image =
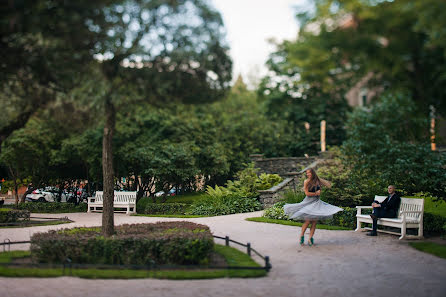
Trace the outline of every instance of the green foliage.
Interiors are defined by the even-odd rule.
[[[179,203],[147,203],[144,208],[143,211],[144,214],[162,214],[166,215],[173,214],[185,214],[188,209],[190,205],[189,204]]]
[[[283,195],[282,201],[289,204],[294,203],[298,203],[302,202],[305,197],[306,196],[304,192],[296,192],[292,190],[288,190],[284,192]]]
[[[280,183],[282,179],[279,175],[275,174],[265,174],[263,173],[259,176],[257,175],[258,169],[254,168],[252,162],[248,167],[240,171],[236,175],[236,181],[227,180],[226,187],[220,187],[216,185],[214,189],[208,186],[206,193],[213,197],[223,197],[233,195],[241,197],[254,198],[259,197],[259,190],[265,190],[270,188]]]
[[[232,194],[225,196],[212,196],[204,197],[200,200],[192,204],[188,214],[197,215],[206,215],[210,216],[219,215],[224,215],[238,213],[251,212],[259,210],[262,208],[261,204],[256,199],[250,198],[241,197],[234,194]]]
[[[332,218],[321,221],[326,225],[333,226],[337,226],[344,227],[350,229],[356,229],[356,209],[347,207],[345,207],[344,211],[336,213]],[[262,217],[267,219],[282,220],[290,220],[287,215],[285,215],[283,207],[286,203],[282,201],[275,204],[271,207],[267,209],[266,208]]]
[[[264,213],[262,217],[270,219],[285,220],[289,220],[288,216],[286,215],[285,215],[283,207],[286,204],[283,202],[279,202],[275,204],[272,207],[265,209]]]
[[[150,202],[149,197],[142,197],[144,198],[139,199],[136,204],[136,210],[138,214],[143,214],[146,207]]]
[[[27,210],[21,210],[5,208],[0,208],[0,223],[8,223],[22,221],[29,221],[30,217],[30,212]]]
[[[370,111],[361,110],[359,109],[352,113],[348,120],[348,138],[342,148],[345,158],[345,164],[352,169],[351,179],[353,184],[362,183],[373,183],[380,187],[390,184],[393,184],[405,194],[409,194],[422,191],[431,192],[440,197],[446,197],[446,172],[444,168],[446,161],[441,154],[431,151],[427,136],[419,133],[414,127],[419,127],[428,124],[425,117],[416,117],[414,113],[416,109],[414,103],[404,97],[398,96],[381,97],[380,102],[373,106]]]
[[[208,185],[206,193],[209,194],[202,199],[192,204],[190,214],[199,215],[221,215],[255,211],[261,209],[261,204],[255,199],[259,195],[258,190],[270,188],[282,181],[281,177],[275,174],[262,174],[257,177],[257,171],[252,164],[237,174],[237,180],[233,181],[228,180],[225,187],[221,187],[217,185],[213,188]]]
[[[207,269],[179,270],[155,270],[147,271],[143,270],[115,269],[75,269],[66,270],[59,268],[24,268],[0,266],[0,275],[6,277],[58,277],[66,275],[74,276],[83,278],[100,279],[124,279],[147,278],[170,279],[208,279],[226,277],[261,277],[267,274],[266,270],[240,269],[225,269],[211,270]],[[235,248],[214,244],[215,253],[222,256],[230,266],[244,267],[260,267],[260,265],[253,260],[246,254]],[[30,251],[13,251],[0,253],[0,263],[10,263],[14,260],[29,257]]]
[[[78,230],[78,232],[73,232],[66,229],[61,231],[52,230],[48,232],[34,234],[31,238],[31,251],[33,259],[40,263],[63,263],[68,256],[74,263],[109,264],[137,264],[142,265],[155,264],[196,264],[206,262],[209,254],[213,248],[213,239],[208,226],[187,222],[162,222],[153,224],[135,224],[116,227],[116,233],[113,237],[105,238],[101,235],[100,230],[92,228]]]
[[[81,203],[77,205],[73,203],[61,203],[55,202],[51,203],[33,202],[31,203],[22,203],[18,204],[17,208],[23,210],[27,210],[32,213],[64,213],[83,212],[87,212],[87,203]]]

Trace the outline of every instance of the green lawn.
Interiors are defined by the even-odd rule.
[[[204,195],[205,197],[206,193],[200,192],[197,192],[193,193],[189,193],[181,195],[169,196],[167,198],[166,202],[163,203],[180,203],[191,204],[195,201],[201,199]],[[156,197],[157,201],[157,203],[161,203],[162,199],[162,197]],[[153,201],[151,197],[149,201]]]
[[[250,221],[266,223],[270,223],[286,225],[295,226],[302,226],[303,223],[294,221],[284,220],[272,219],[261,217],[256,217],[252,218],[248,218],[245,220]],[[317,224],[317,228],[319,229],[334,230],[351,230],[350,228],[344,227],[327,225],[321,224]]]
[[[71,275],[68,269],[64,272],[62,268],[11,268],[0,265],[0,276],[9,277],[57,277],[67,275],[78,276],[76,277],[95,279],[121,279],[144,278],[176,279],[180,280],[185,279],[205,279],[227,277],[261,277],[267,274],[266,270],[238,269],[202,269],[186,270],[182,269],[158,270],[100,269],[71,269]],[[228,266],[238,266],[261,267],[246,254],[234,248],[221,245],[215,245],[215,251],[226,259]],[[0,252],[0,263],[10,263],[13,258],[22,258],[31,256],[29,251]]]
[[[418,250],[437,256],[446,259],[446,245],[443,245],[431,242],[411,242],[408,244]]]

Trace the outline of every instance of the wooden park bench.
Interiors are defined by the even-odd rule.
[[[127,212],[125,214],[136,213],[136,192],[122,192],[114,191],[113,208],[114,206],[115,212]],[[94,197],[88,197],[88,208],[87,212],[98,211],[102,211],[103,207],[103,191],[97,191]]]
[[[423,221],[424,203],[424,199],[403,198],[402,196],[397,218],[379,218],[377,222],[378,225],[398,228],[402,231],[398,233],[398,232],[377,229],[377,231],[396,235],[400,235],[399,239],[412,238],[422,239],[423,235]],[[361,228],[361,223],[368,223],[372,224],[372,219],[369,214],[362,214],[362,209],[372,209],[372,206],[357,206],[357,227],[355,231],[358,231],[364,229],[371,230],[371,228]],[[408,228],[414,228],[418,229],[418,235],[407,235],[406,232]],[[375,200],[382,202],[387,196],[375,196]]]

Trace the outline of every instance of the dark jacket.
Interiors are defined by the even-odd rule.
[[[400,195],[398,192],[395,192],[389,202],[390,195],[388,195],[386,199],[381,203],[381,207],[386,213],[389,217],[397,217],[398,215],[398,213],[397,213],[399,209],[401,200]]]

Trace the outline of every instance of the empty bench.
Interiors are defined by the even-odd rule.
[[[377,231],[396,235],[400,235],[399,239],[412,238],[422,239],[423,235],[423,221],[424,203],[424,199],[403,198],[402,196],[397,218],[378,218],[377,225],[399,228],[400,232],[395,232],[377,229]],[[369,214],[362,214],[362,209],[372,209],[372,206],[357,206],[357,227],[355,231],[363,230],[364,229],[371,230],[371,228],[361,228],[361,223],[373,223],[372,219]],[[418,235],[407,235],[406,231],[409,228],[414,228],[418,229]],[[375,196],[375,200],[382,202],[387,196]]]
[[[136,213],[136,192],[122,192],[114,191],[113,206],[115,212],[127,212],[125,214]],[[94,197],[88,197],[88,208],[87,212],[98,211],[102,211],[103,207],[103,191],[97,191]]]

